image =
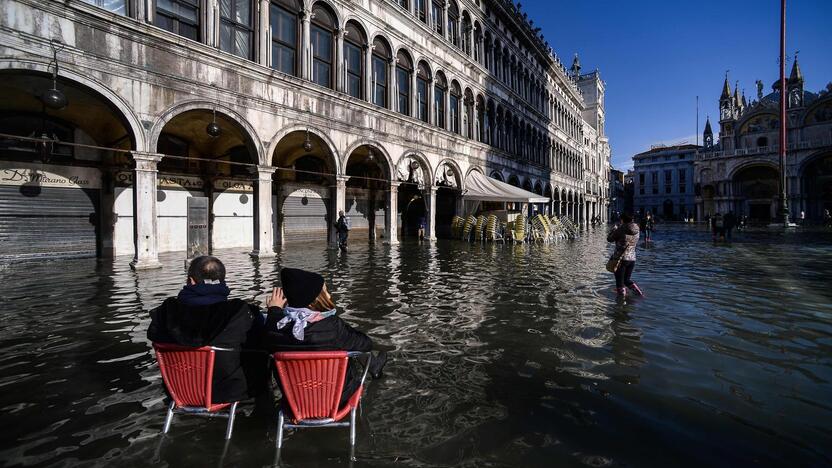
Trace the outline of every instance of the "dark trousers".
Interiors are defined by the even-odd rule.
[[[616,288],[619,289],[623,288],[625,285],[630,286],[634,283],[631,279],[631,275],[634,269],[635,261],[628,261],[622,260],[618,268],[615,273],[616,284]]]

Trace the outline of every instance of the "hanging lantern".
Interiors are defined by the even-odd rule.
[[[375,156],[374,152],[372,148],[371,147],[368,151],[367,161],[370,162],[374,162],[375,160]]]
[[[40,98],[45,106],[54,110],[59,110],[65,108],[68,104],[68,100],[64,93],[57,89],[58,61],[57,60],[57,49],[53,48],[53,60],[50,64],[51,66],[54,62],[54,69],[52,75],[52,88],[42,93]]]
[[[206,133],[213,138],[217,137],[222,133],[222,129],[216,121],[216,107],[214,107],[213,112],[213,118],[211,123],[206,126]]]
[[[312,143],[310,137],[309,129],[307,127],[305,139],[303,143],[303,150],[307,152],[311,152],[313,148]]]

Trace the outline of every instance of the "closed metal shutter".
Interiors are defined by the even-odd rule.
[[[38,258],[73,257],[95,257],[97,253],[97,234],[99,195],[99,190],[87,189],[42,187],[21,189],[21,186],[0,186],[0,260],[18,260]]]
[[[285,241],[312,240],[326,240],[328,224],[327,217],[327,206],[330,200],[313,197],[286,197],[283,207]]]

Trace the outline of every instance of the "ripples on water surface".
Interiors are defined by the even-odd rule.
[[[658,231],[652,249],[640,249],[635,275],[648,297],[618,303],[612,294],[611,275],[603,271],[608,248],[600,230],[575,241],[546,246],[478,245],[441,241],[434,245],[406,243],[393,249],[355,241],[346,255],[317,244],[288,246],[276,259],[257,263],[242,252],[218,252],[227,265],[233,295],[257,301],[276,281],[280,265],[323,271],[345,319],[372,335],[380,347],[394,351],[384,379],[372,382],[360,422],[357,466],[600,466],[739,465],[828,466],[832,461],[832,289],[832,236],[828,233],[788,233],[751,232],[737,236],[733,245],[712,246],[708,233],[682,227]],[[149,319],[146,311],[177,292],[184,278],[180,256],[167,255],[162,271],[130,272],[127,258],[109,262],[79,260],[0,266],[0,416],[0,461],[6,465],[52,465],[261,466],[273,463],[274,426],[252,418],[239,418],[232,442],[223,456],[223,421],[177,418],[167,440],[158,436],[164,417],[159,373],[145,336]],[[347,430],[323,429],[289,435],[282,458],[290,466],[347,465]]]

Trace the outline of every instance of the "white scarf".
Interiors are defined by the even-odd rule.
[[[316,314],[320,314],[321,319],[326,318],[335,314],[336,310],[331,310],[324,312],[313,311],[307,308],[295,308],[287,306],[283,309],[284,316],[277,324],[277,330],[281,329],[286,326],[289,322],[294,322],[292,330],[292,334],[297,340],[302,341],[304,340],[304,330],[308,324],[308,320]]]

